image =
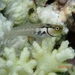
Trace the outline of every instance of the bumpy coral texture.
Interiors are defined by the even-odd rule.
[[[65,26],[64,21],[66,18],[66,14],[65,16],[64,11],[58,11],[56,7],[55,8],[54,4],[50,5],[46,6],[48,7],[39,7],[37,8],[37,12],[39,19],[43,22],[41,23],[46,23],[54,25],[62,25],[63,27],[63,32],[61,33],[66,34],[67,34],[68,30]]]
[[[62,72],[64,72],[68,70],[69,69],[65,66],[68,66],[70,69],[72,65],[64,62],[65,60],[74,58],[74,50],[72,48],[68,47],[68,43],[69,45],[68,41],[66,41],[62,42],[61,46],[57,49],[53,49],[55,44],[56,38],[51,38],[53,39],[46,38],[48,39],[43,40],[41,46],[37,43],[35,41],[33,44],[33,57],[37,62],[37,67],[35,73],[32,75],[50,75],[51,72],[59,72],[57,71]]]
[[[75,65],[72,70],[71,68],[69,71],[70,75],[75,75]]]
[[[35,0],[35,3],[39,6],[45,6],[47,1],[48,0]]]
[[[4,1],[6,0],[1,0],[1,2],[2,2],[6,5],[5,12],[4,13],[6,17],[12,21],[12,22],[16,24],[20,24],[26,21],[28,16],[27,17],[29,9],[34,7],[34,5],[33,0],[12,0]]]
[[[61,10],[57,9],[61,6],[59,6],[57,1],[59,0],[56,0],[55,2],[45,7],[40,7],[40,5],[37,9],[37,13],[40,20],[41,19],[42,22],[45,23],[58,24],[62,24],[67,20],[69,16],[72,16],[72,12],[75,11],[75,0],[67,0],[67,2],[64,6],[59,9]]]
[[[5,32],[9,31],[9,29],[10,31],[13,25],[13,23],[9,20],[8,20],[4,17],[2,13],[0,13],[0,38],[2,38]]]
[[[4,3],[0,2],[0,11],[3,10],[6,6]]]
[[[14,46],[10,48],[5,47],[3,54],[4,58],[0,57],[0,75],[58,75],[54,72],[65,72],[69,69],[68,68],[64,66],[68,66],[70,69],[71,67],[73,65],[63,61],[65,61],[65,60],[74,58],[74,50],[70,47],[68,47],[68,43],[69,45],[68,41],[66,41],[62,42],[61,46],[57,49],[54,49],[54,48],[57,38],[55,37],[51,38],[47,38],[42,41],[41,45],[36,42],[33,42],[33,44],[31,48],[31,49],[30,51],[30,47],[26,47],[26,44],[25,46],[19,55],[18,57],[16,53],[16,48]],[[19,46],[18,44],[17,46]]]
[[[4,49],[4,53],[6,60],[5,60],[1,58],[0,59],[0,75],[31,75],[33,73],[33,69],[36,65],[36,62],[33,58],[31,61],[30,56],[30,54],[28,50],[29,49],[25,47],[21,53],[20,58],[17,58],[16,55],[14,48],[6,48]]]
[[[73,49],[70,47],[68,47],[69,42],[67,41],[63,41],[61,45],[58,49],[54,49],[54,47],[56,43],[57,38],[56,37],[43,39],[42,43],[40,44],[36,43],[38,42],[33,42],[33,44],[30,48],[26,37],[25,38],[21,37],[19,37],[12,40],[13,41],[9,40],[8,43],[4,49],[3,55],[3,57],[0,57],[0,75],[57,75],[56,72],[64,72],[69,71],[70,74],[73,75],[74,75],[75,71],[70,70],[70,71],[68,69],[72,68],[72,64],[65,62],[67,59],[71,59],[74,58],[75,54]],[[17,24],[18,25],[22,25],[23,22],[25,24],[27,19],[31,20],[33,22],[37,22],[38,18],[38,16],[42,23],[47,23],[53,25],[63,25],[63,32],[65,35],[68,31],[68,30],[64,24],[64,23],[68,18],[68,17],[72,15],[72,11],[75,11],[75,1],[73,0],[68,0],[67,4],[64,7],[62,11],[57,10],[57,7],[56,2],[52,4],[45,7],[41,7],[35,6],[33,0],[0,0],[0,32],[0,37],[1,39],[6,32],[12,29],[11,28]],[[36,12],[35,12],[28,16],[29,10],[30,9],[35,7],[37,9]],[[0,48],[0,54],[3,50],[1,50]],[[32,49],[30,52],[29,49]],[[42,1],[46,1],[48,0],[44,0]],[[38,4],[39,0],[37,2]],[[75,70],[75,68],[72,69]],[[41,6],[43,6],[42,4]],[[36,20],[35,18],[36,16]]]

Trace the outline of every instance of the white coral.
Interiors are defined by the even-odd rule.
[[[69,74],[71,75],[75,75],[75,66],[73,66],[72,69],[69,70]]]
[[[74,50],[73,49],[68,47],[68,44],[67,41],[64,41],[59,48],[59,49],[53,49],[55,44],[56,38],[51,38],[53,39],[45,38],[47,39],[43,40],[42,45],[41,43],[41,47],[38,43],[34,42],[33,45],[33,57],[37,62],[37,67],[35,73],[32,75],[39,75],[41,74],[39,73],[44,73],[40,75],[45,75],[46,75],[50,73],[51,72],[59,72],[57,71],[61,72],[64,72],[68,70],[68,67],[71,67],[72,65],[68,63],[63,62],[65,61],[65,60],[74,58]],[[64,42],[67,46],[63,46],[63,44]],[[62,49],[60,50],[60,48],[64,48]]]
[[[7,60],[5,60],[1,58],[0,59],[1,64],[0,65],[0,75],[31,75],[33,73],[33,69],[36,65],[36,61],[34,59],[30,59],[30,54],[28,50],[29,49],[25,47],[21,53],[20,58],[17,58],[15,52],[16,51],[12,48],[5,48],[4,51],[4,55],[6,59]]]
[[[33,0],[1,0],[0,2],[3,2],[6,6],[5,10],[4,8],[4,13],[6,17],[12,21],[13,23],[18,24],[24,23],[27,19],[28,15],[28,12],[30,8],[34,8],[34,5]]]
[[[61,62],[62,62],[68,59],[73,59],[74,57],[74,49],[73,51],[72,47],[68,47],[69,42],[67,41],[63,41],[61,45],[58,50],[58,53],[56,55],[56,59]]]
[[[0,57],[0,75],[57,75],[56,72],[63,72],[68,71],[68,69],[72,67],[72,64],[70,64],[66,62],[63,61],[67,61],[65,60],[70,59],[74,58],[75,54],[73,49],[70,47],[68,47],[69,42],[67,41],[62,42],[61,46],[57,49],[54,49],[54,47],[56,43],[57,38],[55,37],[51,38],[47,38],[42,41],[41,45],[34,41],[32,47],[29,47],[27,44],[27,38],[25,38],[25,41],[23,37],[18,37],[18,39],[16,38],[11,41],[9,40],[8,48],[6,46],[3,53],[2,52],[3,56],[4,57]],[[37,22],[38,18],[43,22],[41,23],[48,23],[54,25],[63,25],[64,27],[63,30],[64,33],[67,33],[68,31],[68,29],[64,26],[64,22],[66,21],[68,17],[72,15],[71,12],[72,12],[71,7],[72,5],[73,10],[74,12],[74,8],[73,6],[75,6],[73,2],[75,2],[74,0],[69,0],[67,1],[72,1],[71,4],[70,8],[68,3],[65,8],[64,6],[63,9],[61,11],[57,10],[57,6],[56,3],[54,3],[45,7],[37,7],[37,13],[35,12],[28,16],[28,12],[30,8],[34,8],[35,5],[34,4],[33,0],[0,0],[1,4],[0,11],[3,10],[4,12],[4,17],[0,12],[0,36],[1,38],[4,34],[4,32],[9,31],[12,27],[14,22],[14,26],[16,24],[20,24],[24,23],[27,19],[30,19],[33,23],[33,21]],[[73,73],[70,69],[69,73],[72,73],[70,74],[74,75],[74,71]],[[29,49],[31,48],[33,49],[30,52]],[[42,1],[46,1],[48,0],[44,0]],[[6,16],[7,18],[7,19],[5,18]],[[21,51],[19,49],[20,47]],[[1,48],[0,50],[1,52]],[[38,1],[39,3],[39,0]],[[35,8],[36,10],[36,7]],[[7,20],[8,19],[10,20]]]
[[[2,49],[1,47],[0,50],[0,55],[3,55],[3,49],[6,47],[11,48],[11,47],[15,49],[16,53],[16,56],[19,56],[21,52],[25,45],[27,48],[29,46],[27,37],[26,36],[22,37],[24,36],[13,37],[12,35],[13,38],[8,39],[8,38],[4,40],[1,40],[0,43],[1,46],[0,47],[3,45]]]
[[[39,6],[45,6],[47,1],[49,0],[35,0],[36,4]]]
[[[55,2],[45,7],[38,7],[37,9],[37,13],[40,20],[44,23],[54,24],[57,25],[58,24],[63,25],[66,20],[67,20],[69,16],[72,16],[72,13],[75,9],[75,1],[73,0],[67,0],[69,1],[65,4],[66,5],[60,8],[60,11],[58,8],[61,6],[58,5],[58,1],[56,0]]]
[[[13,24],[10,20],[7,20],[0,12],[0,38],[2,38],[4,34],[4,33],[8,31],[12,28]]]
[[[6,6],[7,5],[1,2],[0,3],[0,11],[4,9]]]
[[[67,61],[65,60],[70,59],[74,58],[74,50],[70,47],[68,47],[68,41],[66,41],[62,42],[61,46],[57,49],[54,49],[54,47],[56,43],[57,38],[55,37],[51,37],[53,38],[45,38],[42,42],[41,44],[36,43],[38,42],[33,42],[32,49],[31,47],[31,51],[29,51],[30,49],[30,47],[26,47],[26,44],[25,46],[17,58],[16,49],[15,51],[14,47],[11,46],[11,48],[6,48],[5,47],[4,52],[3,54],[4,58],[0,57],[0,75],[6,75],[4,74],[9,75],[58,75],[54,72],[64,72],[68,71],[68,69],[72,67],[72,64],[70,64],[66,62],[63,61]]]
[[[38,16],[42,23],[45,23],[53,25],[63,25],[63,32],[61,33],[66,34],[68,33],[68,29],[64,23],[67,19],[67,14],[68,16],[72,13],[68,14],[70,9],[68,9],[66,8],[65,10],[61,11],[57,10],[57,6],[54,6],[54,4],[50,5],[46,6],[48,7],[39,7],[37,8],[37,12]],[[67,11],[67,13],[66,15],[64,11]],[[71,11],[70,10],[70,12],[71,12]]]
[[[60,14],[59,13],[61,12],[57,11],[56,12],[56,7],[54,7],[50,5],[46,6],[48,7],[38,7],[37,9],[37,13],[39,18],[42,22],[43,23],[56,24],[60,25],[58,24],[63,25],[63,23],[61,19],[60,18]]]

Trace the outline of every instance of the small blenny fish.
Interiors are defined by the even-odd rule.
[[[50,36],[55,37],[55,36],[59,36],[61,33],[63,28],[64,27],[60,25],[56,25],[44,24],[30,24],[26,25],[23,25],[12,28],[11,30],[4,35],[4,38],[7,38],[5,39],[17,36],[29,36],[37,38],[42,38]]]

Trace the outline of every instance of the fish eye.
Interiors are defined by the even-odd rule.
[[[54,29],[58,31],[58,30],[61,28],[57,27]]]

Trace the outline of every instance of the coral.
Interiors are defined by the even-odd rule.
[[[38,41],[38,40],[32,42],[32,39],[30,44],[27,36],[25,34],[25,37],[16,35],[14,32],[15,31],[10,32],[10,30],[16,26],[21,25],[26,25],[26,21],[27,22],[29,23],[30,22],[36,23],[35,25],[36,28],[38,24],[37,23],[41,22],[43,24],[44,22],[44,24],[57,25],[63,26],[63,28],[62,32],[61,37],[65,38],[62,35],[63,35],[67,34],[69,29],[67,27],[68,24],[67,21],[71,16],[72,18],[72,12],[75,12],[75,0],[54,0],[56,1],[48,5],[46,5],[47,0],[0,0],[0,75],[58,75],[57,72],[64,72],[68,71],[71,75],[74,75],[75,71],[75,66],[73,67],[73,65],[65,60],[72,59],[75,57],[74,49],[73,48],[68,46],[69,44],[70,43],[66,40],[67,41],[62,41],[62,39],[60,39],[60,36],[56,37],[43,38],[42,41],[41,40],[39,44]],[[58,40],[59,40],[61,44],[56,50],[56,45]],[[12,36],[6,34],[9,31]],[[7,35],[7,37],[3,36],[5,34]],[[31,29],[29,25],[29,30]],[[47,31],[49,30],[47,29],[46,29]],[[16,36],[14,37],[15,34]],[[5,40],[3,39],[6,38]],[[20,29],[19,30],[20,32]],[[13,32],[13,35],[12,34]],[[11,37],[13,38],[10,38]],[[73,69],[73,72],[72,70]]]
[[[57,12],[56,6],[55,8],[53,5],[49,5],[46,7],[38,7],[37,9],[37,13],[39,18],[42,22],[43,23],[53,24],[57,24],[60,25],[58,24],[63,25],[63,22],[61,21],[59,11]]]
[[[9,1],[2,0],[1,2],[5,3],[6,4],[5,13],[4,11],[5,16],[13,22],[13,23],[18,25],[24,23],[22,22],[26,22],[28,15],[27,17],[28,13],[28,12],[30,8],[34,8],[34,4],[32,0],[7,0]]]
[[[54,49],[54,45],[55,45],[56,38],[51,38],[53,39],[45,38],[47,39],[43,40],[41,46],[37,43],[35,41],[33,44],[33,48],[32,53],[33,57],[37,62],[37,67],[35,73],[32,75],[47,75],[51,72],[65,72],[69,69],[67,68],[71,68],[72,66],[72,65],[66,62],[63,61],[67,61],[65,60],[70,59],[74,58],[74,50],[72,48],[68,47],[68,41],[63,41],[61,45],[58,49]]]
[[[10,30],[11,30],[11,29],[13,25],[12,21],[8,20],[6,20],[8,19],[4,17],[2,13],[0,13],[0,38],[3,38],[4,33]]]
[[[51,4],[46,6],[47,7],[42,7],[38,6],[37,8],[37,12],[38,16],[42,23],[46,23],[56,25],[61,25],[65,26],[63,29],[64,32],[62,33],[67,34],[68,33],[68,29],[66,27],[67,23],[66,22],[68,18],[72,16],[72,12],[74,12],[75,10],[75,1],[73,0],[68,0],[63,6],[62,4],[58,2],[58,0],[57,0]],[[63,0],[61,1],[65,1],[67,0]],[[59,0],[60,1],[62,0]]]
[[[0,11],[3,10],[6,6],[4,3],[0,2]]]
[[[34,0],[38,7],[39,6],[45,6],[47,1],[48,0]]]
[[[12,46],[9,48],[6,47],[4,48],[3,57],[0,57],[0,75],[6,75],[4,74],[9,75],[57,75],[56,72],[65,72],[72,67],[72,64],[71,64],[67,62],[64,62],[68,59],[70,59],[74,58],[75,52],[74,54],[74,50],[70,47],[68,47],[69,42],[67,41],[63,41],[61,45],[58,49],[55,49],[54,47],[58,38],[54,37],[50,38],[47,38],[43,39],[42,43],[38,44],[38,43],[34,41],[32,46],[31,47],[31,48],[25,45],[23,49],[19,54],[18,56],[17,53],[19,53],[15,51],[18,50],[13,46]],[[17,46],[19,46],[18,44]]]
[[[71,75],[75,75],[75,66],[73,66],[73,68],[69,70],[69,74]]]
[[[4,50],[2,50],[6,47],[11,48],[11,47],[15,49],[16,53],[16,56],[19,56],[24,46],[28,47],[29,46],[27,37],[26,36],[22,37],[24,36],[17,36],[19,37],[14,37],[9,39],[9,38],[2,40],[0,40],[0,56],[3,55]]]
[[[57,24],[63,25],[64,23],[68,18],[68,17],[72,15],[72,11],[74,10],[71,6],[70,8],[68,4],[70,3],[68,3],[64,6],[60,8],[60,9],[59,11],[59,6],[56,0],[55,2],[50,5],[49,5],[45,7],[39,7],[41,6],[37,7],[37,13],[40,20],[44,23]]]
[[[33,73],[33,69],[36,65],[36,61],[34,59],[30,59],[30,54],[28,50],[29,49],[25,47],[21,53],[20,57],[18,58],[17,59],[16,54],[14,48],[5,48],[4,51],[4,55],[6,59],[5,60],[2,58],[0,58],[0,75],[31,75]]]
[[[54,4],[51,5],[49,5],[45,7],[39,7],[37,8],[37,12],[38,16],[42,23],[45,23],[53,25],[62,25],[63,27],[63,34],[67,34],[68,32],[68,28],[66,28],[66,26],[65,22],[67,19],[67,15],[69,15],[72,13],[68,14],[67,13],[67,12],[70,13],[68,11],[71,9],[65,9],[66,12],[67,10],[66,14],[66,16],[64,11],[60,11],[56,9],[58,8],[55,6],[54,5]]]

